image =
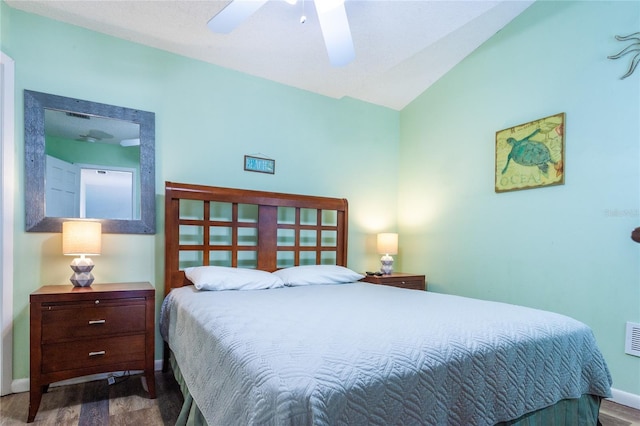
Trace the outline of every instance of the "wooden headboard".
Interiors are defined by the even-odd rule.
[[[186,278],[183,271],[186,267],[211,265],[254,268],[271,272],[284,267],[312,264],[333,264],[346,266],[347,249],[348,204],[346,199],[299,195],[165,182],[165,295],[173,288],[191,284]]]

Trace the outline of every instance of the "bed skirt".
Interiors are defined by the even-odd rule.
[[[579,399],[565,399],[560,401],[552,406],[526,414],[517,419],[500,423],[496,426],[572,426],[576,425],[593,426],[600,425],[598,417],[601,401],[599,396],[585,394]],[[208,426],[207,422],[192,397],[174,358],[171,354],[170,362],[173,373],[184,397],[184,402],[176,426]]]
[[[601,397],[593,395],[585,394],[577,399],[564,399],[549,407],[526,414],[515,420],[499,423],[498,426],[547,426],[551,425],[556,426],[587,425],[599,426],[598,414],[600,409]]]
[[[169,359],[174,377],[179,386],[184,399],[181,411],[175,425],[178,426],[206,426],[208,425],[197,405],[193,400],[188,388],[172,353],[171,352]]]

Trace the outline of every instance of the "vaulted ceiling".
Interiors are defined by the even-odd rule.
[[[332,67],[329,62],[312,0],[299,0],[294,6],[282,0],[269,0],[229,34],[216,34],[207,29],[207,22],[227,5],[230,1],[202,0],[5,0],[10,7],[164,50],[284,84],[335,98],[349,97],[398,110],[403,108],[469,54],[532,4],[533,0],[460,1],[456,0],[345,0],[345,6],[355,50],[355,60],[343,67]],[[303,13],[307,18],[304,24],[299,23]]]

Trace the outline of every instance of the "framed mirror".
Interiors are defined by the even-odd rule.
[[[155,234],[155,113],[26,90],[24,96],[25,148],[25,211],[27,232],[61,232],[63,222],[72,218],[100,220],[103,233]]]

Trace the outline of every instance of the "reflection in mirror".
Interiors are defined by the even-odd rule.
[[[27,231],[60,232],[63,218],[82,218],[101,219],[104,233],[155,233],[155,204],[154,147],[155,119],[153,113],[74,99],[25,90],[25,109],[26,223]]]
[[[140,218],[139,178],[140,156],[139,124],[125,121],[45,108],[45,151],[46,155],[45,188],[45,215],[49,217],[65,217],[133,220]]]

